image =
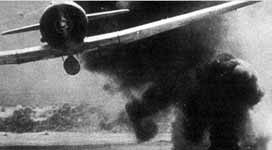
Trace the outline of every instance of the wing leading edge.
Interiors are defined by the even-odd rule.
[[[106,34],[98,35],[85,38],[85,49],[89,49],[89,51],[100,48],[115,45],[119,46],[123,44],[127,44],[133,42],[143,39],[165,32],[184,26],[196,21],[207,18],[226,13],[258,2],[260,1],[232,1],[228,2],[215,6],[206,8],[189,13],[161,20],[131,28],[119,31]]]
[[[78,50],[73,52],[72,54],[98,50],[102,48],[111,47],[116,47],[143,39],[165,32],[187,25],[191,23],[199,20],[228,12],[258,2],[256,1],[231,1],[216,6],[210,7],[174,17],[169,18],[135,27],[115,32],[109,33],[88,37],[84,39],[84,43]],[[22,49],[6,51],[0,51],[0,65],[7,64],[17,64],[46,59],[58,57],[68,55],[68,54],[61,50],[52,49],[49,45],[43,45],[45,46],[40,46]]]
[[[62,52],[64,51],[53,49],[47,45],[43,45],[41,46],[37,46],[23,49],[13,50],[4,51],[0,51],[0,65],[7,64],[19,64],[29,62],[36,61],[44,59],[48,59],[58,57],[63,56],[66,54]]]

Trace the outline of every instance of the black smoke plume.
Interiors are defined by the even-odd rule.
[[[248,66],[251,66],[243,61],[235,58],[231,55],[227,54],[220,54],[213,60],[197,69],[196,70],[196,78],[197,86],[188,98],[186,105],[182,105],[178,106],[184,111],[185,117],[179,117],[176,122],[174,136],[173,134],[175,148],[178,150],[182,148],[180,144],[181,142],[181,133],[183,134],[184,138],[194,143],[202,142],[205,131],[209,131],[211,144],[210,148],[211,150],[218,149],[231,149],[236,150],[240,149],[239,143],[246,130],[246,124],[248,120],[248,111],[261,100],[264,93],[263,92],[258,84],[257,78],[254,70]],[[181,125],[181,120],[183,120]]]
[[[164,110],[172,105],[182,108],[183,106],[192,105],[188,108],[194,107],[190,98],[199,87],[200,81],[196,75],[196,69],[210,62],[219,51],[218,50],[226,30],[221,17],[213,17],[213,18],[202,20],[172,31],[150,38],[112,50],[107,49],[95,52],[91,52],[84,55],[85,66],[89,71],[104,74],[114,79],[120,85],[120,89],[132,100],[126,105],[126,109],[132,123],[137,138],[139,142],[148,140],[156,135],[158,128],[153,118],[157,112]],[[89,34],[95,34],[127,28],[164,18],[173,16],[220,3],[221,2],[119,2],[101,3],[97,2],[89,5],[91,10],[97,6],[103,6],[103,9],[124,8],[131,8],[131,13],[122,16],[91,23],[89,27],[95,30],[89,30]],[[237,97],[237,106],[235,102],[231,105],[239,107],[242,103],[253,102],[249,99],[239,102],[238,96],[241,98],[241,94],[233,92],[232,98]],[[131,89],[139,89],[149,84],[147,89],[139,96],[135,96],[131,93]],[[181,141],[174,136],[174,145],[176,149],[181,148],[176,144]],[[184,133],[190,140],[190,136],[197,137],[194,132]],[[184,110],[186,117],[194,119],[198,116],[188,117],[190,110]],[[241,118],[245,118],[244,112],[245,108],[241,108]],[[216,100],[211,100],[211,106],[217,106]],[[180,133],[181,124],[173,132]],[[244,85],[245,89],[239,88],[245,92],[251,89]],[[205,104],[204,97],[201,102],[197,105]],[[221,127],[220,123],[216,124],[216,118],[213,123]],[[231,116],[221,114],[227,119]],[[204,66],[204,70],[209,69]],[[211,74],[210,78],[215,77]],[[254,104],[250,103],[247,107]],[[228,113],[228,107],[225,112]],[[181,118],[179,114],[177,119]],[[200,76],[205,75],[203,72]],[[208,107],[212,109],[215,107]],[[192,141],[199,141],[194,139]]]
[[[92,72],[97,72],[109,75],[115,78],[123,88],[138,87],[148,82],[151,82],[157,85],[170,86],[176,85],[176,80],[179,80],[178,76],[186,74],[187,71],[198,64],[208,60],[215,52],[218,45],[222,37],[221,32],[222,28],[220,18],[214,18],[210,20],[204,20],[173,31],[172,31],[122,47],[111,51],[107,49],[95,52],[89,53],[84,56],[86,63],[85,67]],[[113,18],[91,23],[90,33],[95,26],[96,28],[95,33],[113,30],[115,30],[117,25],[119,30],[153,21],[198,9],[212,4],[205,2],[162,2],[130,2],[127,6],[132,9],[130,13],[118,18]],[[112,3],[104,3],[110,5],[109,7],[112,8]],[[116,8],[122,2],[118,2]],[[94,7],[97,5],[89,4]],[[96,27],[99,23],[100,27]]]
[[[155,124],[151,121],[143,121],[139,126],[139,119],[150,120],[147,116],[152,116],[157,112],[166,108],[178,100],[182,100],[184,96],[192,87],[192,81],[190,73],[191,69],[204,62],[215,54],[217,45],[220,43],[222,27],[220,18],[212,18],[191,24],[185,27],[172,31],[147,39],[112,50],[104,50],[85,54],[83,58],[85,61],[85,66],[89,71],[105,74],[115,79],[119,83],[121,90],[126,91],[131,88],[139,88],[148,83],[151,83],[149,89],[143,93],[141,100],[137,100],[128,94],[133,101],[127,105],[127,110],[131,119],[135,126],[136,136],[141,140],[147,140],[155,135],[157,130]],[[188,12],[219,3],[211,2],[128,2],[118,2],[115,7],[122,6],[126,6],[132,9],[130,13],[120,17],[108,20],[104,20],[97,23],[91,23],[93,28],[100,26],[101,30],[106,31],[114,30],[117,24],[119,29],[135,26],[160,19]],[[112,3],[99,4],[92,4],[93,8],[97,5],[103,5],[111,8],[115,5]],[[142,131],[140,126],[149,126],[148,130]],[[138,103],[146,107],[137,107]],[[111,28],[107,27],[111,25]]]

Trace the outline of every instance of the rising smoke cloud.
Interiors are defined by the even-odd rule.
[[[240,16],[235,13],[231,13],[226,17],[217,17],[210,19],[197,22],[176,30],[145,40],[112,51],[106,50],[97,52],[88,53],[84,55],[85,65],[88,71],[101,73],[111,77],[120,86],[119,90],[124,92],[131,101],[127,106],[127,111],[134,125],[137,138],[141,141],[147,140],[153,137],[157,131],[153,116],[158,112],[177,102],[183,103],[191,92],[194,91],[197,85],[194,73],[195,68],[210,61],[217,53],[227,52],[251,62],[255,67],[260,65],[260,60],[254,59],[258,49],[262,46],[258,40],[252,43],[251,41],[253,37],[248,37],[247,34],[252,35],[252,28],[257,29],[249,25],[248,19],[257,24],[263,26],[264,20],[258,19],[249,19],[249,15],[257,15],[249,11],[243,11]],[[118,20],[114,24],[119,26],[119,29],[132,26],[156,19],[164,17],[167,12],[170,16],[178,12],[185,12],[207,6],[207,3],[181,2],[178,4],[171,3],[163,4],[159,2],[154,3],[134,2],[120,2],[115,5],[111,5],[111,7],[128,7],[132,9],[132,13]],[[252,110],[253,122],[255,121],[259,113],[253,113],[258,107],[261,111],[263,107],[262,102]],[[139,96],[131,91],[142,91],[143,86],[145,90]],[[148,131],[141,129],[144,126],[149,126]],[[264,29],[256,28],[262,31]],[[260,79],[262,85],[263,79]],[[247,112],[248,108],[243,113]],[[181,9],[174,9],[177,7]]]
[[[83,56],[86,68],[91,71],[101,73],[111,77],[119,84],[121,90],[133,101],[127,105],[127,109],[130,116],[134,116],[132,119],[135,124],[136,135],[142,140],[147,140],[155,135],[157,131],[155,123],[147,121],[144,126],[153,127],[146,132],[140,132],[140,126],[137,125],[138,119],[153,115],[171,105],[176,101],[182,101],[187,93],[193,88],[194,80],[191,74],[191,70],[197,66],[208,61],[215,54],[223,36],[224,29],[221,18],[217,17],[200,21],[179,29],[132,44],[111,51],[107,50],[89,53]],[[120,29],[141,24],[177,14],[181,12],[187,12],[214,4],[219,3],[195,2],[171,2],[167,3],[163,2],[146,3],[142,2],[133,2],[122,5],[122,2],[116,6],[127,6],[132,9],[131,13],[118,19],[114,24],[118,24]],[[149,84],[149,88],[145,88],[145,92],[140,96],[136,96],[130,91],[141,89]],[[137,110],[136,105],[143,102],[147,106],[154,106]]]
[[[196,65],[208,60],[216,51],[216,49],[220,42],[222,37],[222,28],[220,18],[216,18],[195,23],[189,26],[158,36],[145,40],[111,51],[108,50],[86,54],[84,59],[86,64],[85,67],[91,71],[107,74],[116,79],[123,88],[138,87],[149,82],[157,84],[164,84],[164,86],[173,86],[177,80],[175,75],[182,74]],[[184,12],[195,9],[196,5],[207,5],[205,2],[200,4],[187,2],[180,2],[175,10],[170,10],[174,12],[169,12],[169,8],[177,3],[171,2],[169,6],[159,2],[149,3],[132,2],[129,6],[133,8],[131,13],[118,20],[120,28],[123,28],[137,24],[140,24],[159,18],[165,17],[167,13],[173,15],[181,10]],[[150,8],[152,9],[152,13],[150,13]]]

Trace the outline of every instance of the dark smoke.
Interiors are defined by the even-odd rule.
[[[214,54],[221,38],[221,22],[220,18],[213,18],[215,19],[198,22],[177,30],[172,31],[161,35],[116,49],[111,51],[107,50],[89,53],[84,56],[86,63],[86,68],[91,71],[106,74],[112,76],[121,84],[123,88],[138,87],[148,82],[151,82],[155,84],[171,87],[176,84],[177,76],[183,75],[190,69],[206,60]],[[111,21],[111,25],[114,29],[114,24],[118,24],[119,29],[125,28],[156,20],[182,12],[193,10],[201,6],[206,6],[205,2],[201,3],[183,2],[169,2],[171,3],[163,2],[131,2],[129,6],[133,8],[129,14]],[[107,24],[102,21],[101,25],[106,27],[108,22],[104,20]],[[105,27],[101,27],[104,31],[109,30]],[[196,4],[201,5],[196,7]],[[90,23],[96,25],[95,21],[94,23]]]
[[[161,110],[166,108],[174,102],[178,100],[182,100],[184,96],[192,87],[192,82],[190,70],[196,66],[208,60],[215,54],[216,48],[220,43],[222,27],[220,18],[211,18],[213,19],[204,20],[173,31],[172,31],[113,50],[107,50],[89,53],[84,56],[85,63],[85,67],[92,72],[97,72],[108,75],[116,80],[120,84],[121,90],[126,91],[132,88],[139,88],[148,83],[151,83],[149,88],[142,96],[141,100],[134,99],[131,104],[127,104],[127,109],[132,121],[135,122],[135,127],[137,137],[141,140],[147,140],[155,135],[157,131],[156,126],[147,116],[151,116]],[[118,24],[120,29],[137,25],[174,15],[187,12],[217,3],[197,2],[132,2],[125,6],[132,8],[130,13],[115,20],[111,19],[112,24]],[[137,129],[139,126],[149,126],[148,130],[143,132]],[[142,108],[137,107],[138,103],[146,106]],[[141,125],[136,123],[145,118]],[[108,23],[106,19],[102,26]],[[106,31],[109,29],[105,27],[102,29]]]
[[[189,128],[184,135],[185,137],[193,142],[199,142],[202,138],[203,131],[207,129],[210,124],[216,126],[210,130],[211,140],[217,144],[215,134],[221,131],[220,127],[226,124],[233,123],[232,129],[240,125],[239,120],[246,120],[246,110],[258,102],[258,97],[254,97],[256,93],[251,93],[254,95],[246,95],[254,90],[256,78],[252,79],[252,83],[245,79],[250,78],[245,71],[236,70],[230,73],[232,78],[231,84],[237,85],[238,91],[227,91],[229,87],[224,88],[220,90],[221,86],[216,87],[209,87],[205,81],[212,80],[220,76],[221,69],[226,70],[241,65],[236,61],[229,63],[229,59],[234,60],[231,56],[225,56],[222,58],[223,69],[219,64],[217,72],[213,72],[212,68],[217,66],[209,63],[219,51],[218,49],[224,37],[225,27],[222,18],[216,17],[193,23],[176,30],[161,34],[157,36],[147,39],[112,50],[107,49],[96,52],[87,53],[83,57],[87,69],[92,72],[97,72],[109,76],[120,85],[120,89],[132,100],[126,105],[126,109],[135,132],[137,138],[139,142],[148,140],[156,135],[158,128],[153,117],[158,113],[172,105],[182,108],[188,106],[184,108],[185,118],[190,119],[189,122],[199,121],[199,116],[194,111],[205,113],[211,108],[211,113],[207,117],[208,124],[204,118],[195,124],[200,126],[199,131],[192,131],[195,127],[190,123],[185,123],[184,128]],[[105,19],[99,23],[94,22],[90,24],[94,27],[102,26],[102,31],[108,31],[130,27],[159,19],[176,15],[216,4],[219,2],[120,2],[116,3],[111,2],[108,8],[125,7],[132,8],[129,14],[109,20]],[[211,92],[219,87],[219,92],[226,92],[233,95],[219,95],[219,99],[228,96],[220,103],[217,102],[218,97]],[[142,88],[148,84],[149,86],[140,96],[136,96],[129,91]],[[175,149],[180,149],[179,144],[182,143],[178,137],[174,135],[173,137]],[[183,133],[182,126],[180,123],[174,130],[175,133]],[[237,143],[235,136],[229,135],[228,139],[230,143]],[[184,122],[181,114],[178,114],[176,122]],[[197,92],[200,92],[200,101],[195,101],[192,95],[199,96]],[[200,67],[202,71],[196,77],[196,70]],[[231,131],[227,129],[223,132],[230,132],[235,134],[239,131]],[[229,108],[233,106],[235,113],[230,113]],[[100,33],[101,31],[89,31],[91,34]],[[220,115],[227,121],[225,122],[220,121]],[[223,81],[219,84],[227,85],[228,82]],[[199,104],[203,106],[205,111],[201,111]],[[240,117],[233,120],[232,115]],[[228,99],[236,99],[234,100],[229,103]],[[204,91],[205,88],[211,91]]]
[[[184,138],[194,143],[202,142],[205,131],[209,130],[211,144],[210,149],[231,149],[236,150],[240,149],[239,146],[240,137],[244,135],[246,124],[248,120],[248,111],[259,102],[263,94],[258,84],[256,75],[246,62],[235,58],[228,54],[221,54],[209,63],[202,66],[196,72],[196,76],[197,86],[185,105],[178,106],[183,109],[185,116],[183,119],[183,129],[180,129],[181,124],[179,122],[182,118],[179,118],[175,126],[176,130],[180,130],[178,132],[174,132],[174,144],[177,150],[181,148],[180,144],[179,132],[182,132],[184,136]]]

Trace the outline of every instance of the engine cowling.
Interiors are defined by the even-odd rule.
[[[40,20],[40,30],[42,37],[41,41],[46,42],[51,46],[55,48],[64,49],[71,49],[75,47],[76,47],[82,43],[87,32],[87,27],[88,21],[84,9],[75,3],[63,3],[61,4],[56,4],[48,7],[45,11]]]

